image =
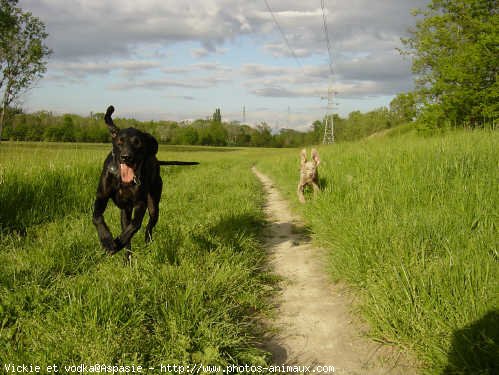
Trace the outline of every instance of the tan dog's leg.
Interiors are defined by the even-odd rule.
[[[298,198],[301,203],[305,203],[304,193],[305,181],[303,180],[303,176],[305,165],[307,158],[306,149],[302,149],[300,155],[300,179],[297,190]]]
[[[316,171],[315,178],[312,182],[313,187],[314,191],[314,198],[316,198],[317,194],[320,190],[320,189],[318,185],[319,179],[317,169]],[[317,150],[314,148],[311,153],[313,159],[317,168],[321,161]]]
[[[320,189],[318,185],[314,180],[312,183],[312,184],[314,192],[314,200],[317,196],[317,194],[320,190]]]
[[[305,185],[300,181],[298,185],[297,194],[298,194],[298,198],[301,203],[305,203],[304,192],[303,194]]]

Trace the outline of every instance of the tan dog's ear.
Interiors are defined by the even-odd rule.
[[[301,153],[300,154],[301,164],[302,166],[306,163],[307,159],[306,149],[302,149]]]
[[[312,150],[312,158],[315,162],[317,167],[320,163],[320,158],[317,150],[315,148],[313,149]]]

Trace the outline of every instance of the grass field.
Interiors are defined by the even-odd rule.
[[[110,145],[39,144],[0,144],[0,227],[0,363],[31,363],[40,365],[94,363],[157,366],[161,364],[265,364],[268,355],[257,348],[259,335],[255,317],[266,312],[265,299],[272,289],[273,279],[264,269],[264,253],[257,239],[263,224],[261,187],[250,172],[251,160],[247,151],[175,148],[162,150],[159,156],[164,160],[198,160],[202,165],[194,167],[161,167],[165,185],[160,208],[160,219],[154,233],[154,241],[146,247],[142,230],[134,237],[132,266],[125,266],[122,252],[110,258],[101,250],[91,218],[93,200],[101,167]],[[119,211],[110,203],[106,216],[114,235],[119,229]]]
[[[331,277],[347,281],[361,293],[361,313],[370,323],[373,337],[383,342],[398,344],[413,350],[429,373],[498,373],[499,347],[499,289],[498,284],[499,266],[497,226],[499,201],[498,195],[499,137],[497,132],[462,132],[431,138],[406,137],[373,139],[361,142],[340,144],[318,149],[323,161],[319,168],[323,192],[315,201],[299,207],[296,197],[299,156],[297,150],[262,159],[257,166],[264,172],[268,173],[305,218],[316,241],[330,250]]]
[[[398,344],[416,354],[426,373],[497,373],[499,271],[497,246],[499,137],[495,132],[466,132],[427,138],[413,136],[385,137],[318,148],[323,162],[319,167],[322,189],[318,198],[302,206],[296,200],[300,150],[239,149],[183,147],[162,148],[159,157],[164,160],[196,160],[202,164],[194,167],[161,167],[165,183],[159,220],[151,245],[144,245],[142,229],[133,239],[133,264],[125,267],[122,254],[106,256],[100,246],[90,217],[99,172],[110,145],[0,143],[0,363],[74,364],[85,363],[117,363],[156,366],[160,364],[263,364],[270,359],[258,346],[261,335],[255,318],[267,312],[266,299],[273,294],[274,277],[265,270],[265,254],[259,241],[264,220],[262,211],[263,191],[249,169],[253,163],[272,178],[297,211],[302,214],[316,242],[330,250],[331,279],[347,281],[360,296],[358,308],[370,325],[373,339]],[[110,205],[106,217],[115,235],[119,227],[119,211]]]

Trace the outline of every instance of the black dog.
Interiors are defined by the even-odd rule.
[[[166,161],[158,161],[156,155],[158,148],[158,143],[152,135],[133,128],[129,128],[120,130],[114,123],[111,116],[114,111],[114,107],[109,105],[104,118],[112,137],[113,149],[104,162],[103,170],[99,182],[94,205],[93,222],[97,229],[99,238],[102,245],[110,254],[114,254],[123,248],[127,248],[126,256],[128,260],[131,254],[131,238],[140,228],[147,208],[150,218],[145,231],[145,240],[147,244],[152,238],[152,230],[158,221],[160,200],[162,191],[162,180],[160,174],[160,165],[194,165],[200,163],[194,162]],[[114,240],[111,233],[105,222],[103,215],[110,197],[121,210],[121,221],[122,233]]]

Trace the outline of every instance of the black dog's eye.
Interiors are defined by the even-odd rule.
[[[118,137],[117,142],[118,145],[122,145],[124,142],[124,141],[123,137]]]
[[[141,141],[138,137],[134,137],[131,139],[132,145],[136,148],[140,148],[141,146]]]

